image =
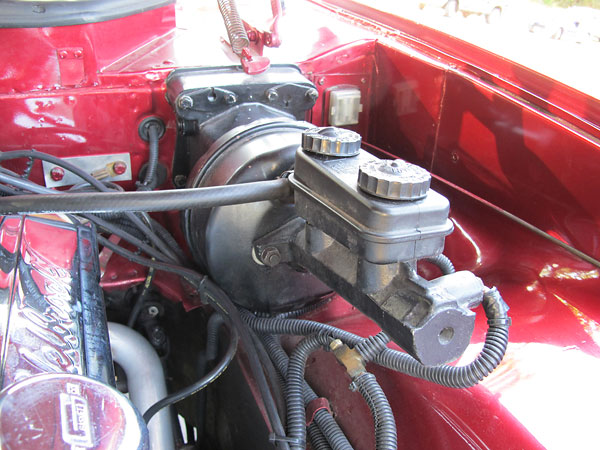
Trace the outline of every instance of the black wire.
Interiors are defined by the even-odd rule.
[[[145,302],[151,290],[151,286],[154,276],[155,272],[154,268],[150,267],[145,281],[139,294],[136,299],[127,322],[127,327],[133,328],[141,312]]]
[[[37,194],[41,194],[60,195],[60,192],[48,188],[35,183],[31,181],[20,178],[13,172],[4,168],[0,168],[0,181]],[[127,218],[133,222],[148,238],[156,247],[162,251],[165,256],[159,257],[159,259],[167,259],[174,262],[179,262],[180,260],[161,239],[160,237],[153,232],[150,226],[145,225],[139,217],[132,213],[126,213]],[[87,219],[92,221],[91,217],[97,216],[86,215]],[[3,192],[10,193],[6,189],[2,189]],[[102,183],[99,184],[108,190]],[[5,154],[0,153],[0,158]],[[164,249],[170,250],[166,253]],[[151,253],[148,254],[157,257]],[[125,238],[123,239],[130,240]]]
[[[98,236],[98,242],[129,260],[138,264],[177,274],[189,281],[210,304],[225,317],[229,317],[233,325],[239,333],[240,339],[243,343],[251,370],[261,395],[267,414],[271,428],[277,437],[283,439],[276,441],[284,450],[290,448],[285,439],[285,431],[274,400],[261,366],[259,358],[247,325],[242,319],[236,307],[225,293],[213,282],[206,276],[184,267],[157,261],[152,261],[137,255],[111,242],[102,236]]]
[[[45,153],[32,150],[16,150],[18,151],[0,152],[0,162],[8,160],[24,158],[37,159],[51,163],[67,170],[87,182],[101,192],[111,192],[111,190],[94,177],[78,167],[58,157]],[[125,212],[126,215],[158,248],[174,262],[181,262],[179,259],[159,237],[152,231],[151,227],[147,226],[137,215],[131,212]],[[58,191],[50,190],[51,192],[60,194]]]
[[[230,337],[228,347],[224,355],[216,366],[212,369],[204,376],[194,383],[160,400],[154,404],[143,414],[143,419],[148,424],[152,417],[163,408],[174,404],[187,398],[203,389],[218,378],[227,368],[235,356],[239,339],[239,335],[236,328],[231,325],[230,321],[226,319],[228,323],[230,332]]]

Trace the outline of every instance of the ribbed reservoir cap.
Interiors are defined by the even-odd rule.
[[[324,155],[338,157],[350,157],[359,154],[362,139],[360,135],[354,131],[333,127],[318,127],[305,130],[302,135],[302,146],[303,150],[314,153]]]
[[[381,198],[393,200],[416,200],[424,198],[426,196],[430,186],[431,176],[429,172],[418,166],[399,159],[395,160],[381,160],[368,162],[360,166],[358,177],[358,185],[360,189],[370,194]]]

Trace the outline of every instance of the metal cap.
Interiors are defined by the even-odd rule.
[[[393,200],[417,200],[425,197],[430,187],[431,177],[430,173],[424,169],[416,165],[398,159],[396,160],[382,160],[372,161],[361,165],[359,169],[358,178],[358,185],[360,189],[372,195],[382,198]]]
[[[310,128],[302,133],[302,146],[303,150],[314,153],[324,155],[338,157],[348,157],[357,155],[359,153],[362,139],[358,133],[349,130],[333,127]]]
[[[86,449],[118,450],[148,450],[148,431],[140,415],[125,396],[113,388],[81,375],[62,374],[43,374],[28,378],[5,389],[0,396],[0,440],[2,448],[19,449],[29,449],[34,448],[59,450]]]

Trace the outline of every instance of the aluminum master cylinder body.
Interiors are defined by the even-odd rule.
[[[445,237],[454,227],[448,218],[449,204],[447,199],[429,188],[430,176],[425,170],[400,160],[393,161],[381,160],[360,149],[360,136],[350,131],[328,127],[306,130],[303,134],[303,143],[296,153],[294,172],[290,176],[298,218],[255,241],[255,253],[261,255],[267,247],[276,248],[282,255],[282,261],[290,261],[304,267],[378,323],[389,336],[415,358],[427,365],[441,364],[458,358],[467,347],[474,327],[475,314],[469,309],[481,302],[484,287],[482,282],[470,272],[457,272],[432,280],[421,278],[416,271],[416,261],[438,255],[443,251]]]

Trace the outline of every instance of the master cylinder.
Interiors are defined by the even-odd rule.
[[[472,334],[475,315],[470,309],[482,301],[483,283],[470,272],[456,272],[428,282],[416,273],[416,260],[439,255],[443,249],[445,236],[453,230],[452,222],[448,219],[449,201],[430,188],[430,174],[422,168],[400,160],[380,160],[360,148],[361,137],[353,132],[332,127],[307,129],[302,135],[302,146],[296,151],[294,172],[288,177],[294,189],[295,210],[299,216],[255,241],[255,254],[263,256],[265,248],[277,249],[283,261],[297,264],[305,268],[375,321],[406,351],[426,365],[438,365],[457,358],[464,352]]]

